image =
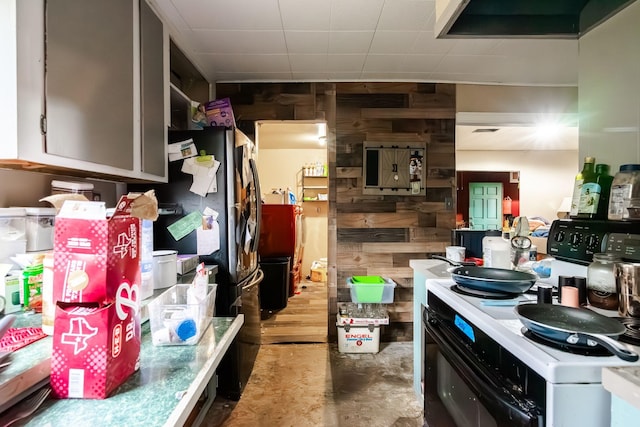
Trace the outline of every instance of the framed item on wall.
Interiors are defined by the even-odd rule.
[[[519,183],[520,177],[520,172],[518,171],[513,171],[511,172],[510,173],[510,183]]]

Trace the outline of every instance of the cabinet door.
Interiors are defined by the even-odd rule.
[[[164,176],[166,159],[165,150],[165,138],[166,134],[164,102],[165,98],[164,65],[164,39],[162,22],[145,1],[141,0],[140,5],[140,26],[141,84],[141,122],[142,172],[158,176]]]
[[[133,152],[134,132],[137,128],[134,124],[134,9],[132,0],[48,0],[46,4],[45,24],[46,28],[46,84],[45,95],[47,126],[45,151],[49,154],[132,170],[134,166]]]

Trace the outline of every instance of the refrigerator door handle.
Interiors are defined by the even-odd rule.
[[[258,269],[248,284],[244,285],[242,288],[243,291],[247,290],[254,286],[259,285],[259,283],[263,280],[264,276],[264,272],[260,269]]]
[[[252,157],[249,161],[251,171],[253,176],[253,180],[255,189],[256,209],[256,226],[254,236],[251,242],[250,246],[251,252],[256,252],[258,249],[261,227],[262,208],[261,193],[258,173],[257,166],[254,159]]]

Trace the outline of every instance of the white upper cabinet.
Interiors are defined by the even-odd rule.
[[[168,111],[168,37],[165,33],[162,22],[144,0],[0,0],[0,44],[12,69],[1,71],[0,86],[9,96],[0,98],[3,129],[9,129],[7,138],[0,146],[0,164],[39,170],[125,181],[166,181],[166,158]]]

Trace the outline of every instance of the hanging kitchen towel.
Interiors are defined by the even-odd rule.
[[[46,336],[47,336],[40,327],[23,327],[21,328],[9,328],[4,336],[0,340],[0,352],[12,352],[21,348]]]

